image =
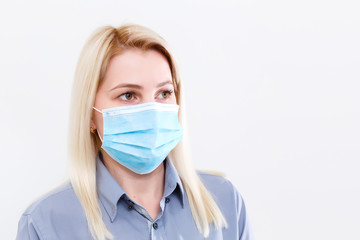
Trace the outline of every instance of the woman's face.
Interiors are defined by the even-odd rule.
[[[174,92],[174,87],[172,81],[172,77],[170,68],[166,58],[160,53],[154,50],[143,51],[139,49],[130,49],[124,51],[122,54],[114,56],[109,63],[103,80],[97,90],[94,107],[100,110],[113,107],[126,106],[150,102],[154,102],[176,104],[176,100]],[[102,137],[103,127],[102,114],[94,110],[92,115],[91,126],[99,131],[99,133]]]

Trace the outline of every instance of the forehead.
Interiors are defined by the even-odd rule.
[[[156,84],[165,80],[171,80],[171,71],[167,60],[165,56],[159,52],[155,50],[145,50],[135,49],[127,49],[122,53],[111,58],[107,67],[103,81],[103,85],[110,85],[115,84],[121,82],[128,82],[141,84],[150,83],[152,82]]]

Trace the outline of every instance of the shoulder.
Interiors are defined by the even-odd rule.
[[[232,236],[232,237],[226,237],[223,239],[230,239],[234,236],[238,236],[237,239],[244,240],[252,240],[253,236],[248,217],[244,201],[241,195],[237,189],[231,181],[225,177],[214,174],[203,172],[198,172],[200,178],[207,189],[211,194],[224,216],[228,224],[227,230],[223,232],[224,236]]]
[[[59,186],[45,194],[30,204],[23,213],[23,215],[29,215],[36,216],[43,213],[48,212],[63,210],[67,204],[72,202],[76,202],[76,197],[71,184],[72,183],[68,182],[60,186]]]
[[[210,193],[218,205],[222,212],[228,220],[231,219],[231,222],[235,222],[239,219],[240,215],[242,215],[246,213],[243,199],[237,188],[235,186],[231,181],[223,176],[218,175],[205,172],[199,172],[199,175],[202,181],[206,188]]]
[[[214,197],[219,197],[223,196],[227,198],[231,197],[235,200],[241,200],[236,198],[241,198],[241,196],[234,184],[228,179],[226,177],[219,175],[202,171],[198,171],[199,176],[202,181],[207,189],[212,193]]]
[[[81,205],[74,191],[70,182],[69,182],[57,187],[31,203],[22,214],[18,224],[18,228],[17,239],[42,239],[44,235],[46,240],[47,239],[62,231],[66,228],[68,231],[72,230],[67,226],[80,225],[75,223],[83,222],[85,218]]]

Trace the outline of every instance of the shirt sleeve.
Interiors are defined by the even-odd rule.
[[[40,240],[39,233],[35,224],[35,223],[32,218],[31,215],[25,214],[21,216],[21,217],[18,224],[18,230],[16,238],[16,240]]]
[[[256,238],[254,238],[250,223],[250,221],[246,210],[245,203],[242,197],[235,187],[236,200],[237,206],[237,217],[239,232],[239,240],[253,240]]]
[[[239,229],[243,230],[240,232],[240,236],[239,240],[254,240],[254,238],[251,227],[249,219],[247,214],[246,213],[245,205],[243,200],[241,201],[242,207],[241,205],[242,212],[240,215],[239,222],[238,220],[239,228]]]

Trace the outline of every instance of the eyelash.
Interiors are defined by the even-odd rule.
[[[173,91],[174,90],[165,90],[160,93],[161,94],[165,92],[169,93],[168,94],[168,97],[166,98],[168,98],[172,95]]]
[[[164,98],[165,99],[169,98],[173,93],[173,90],[163,90],[165,91],[161,91],[158,95],[163,93],[166,92],[168,93],[168,97]],[[135,95],[135,92],[131,91],[130,91],[123,93],[118,96],[118,98],[122,98],[120,97],[123,96],[127,94],[130,94]],[[133,101],[131,100],[126,100],[122,99],[125,101]]]

